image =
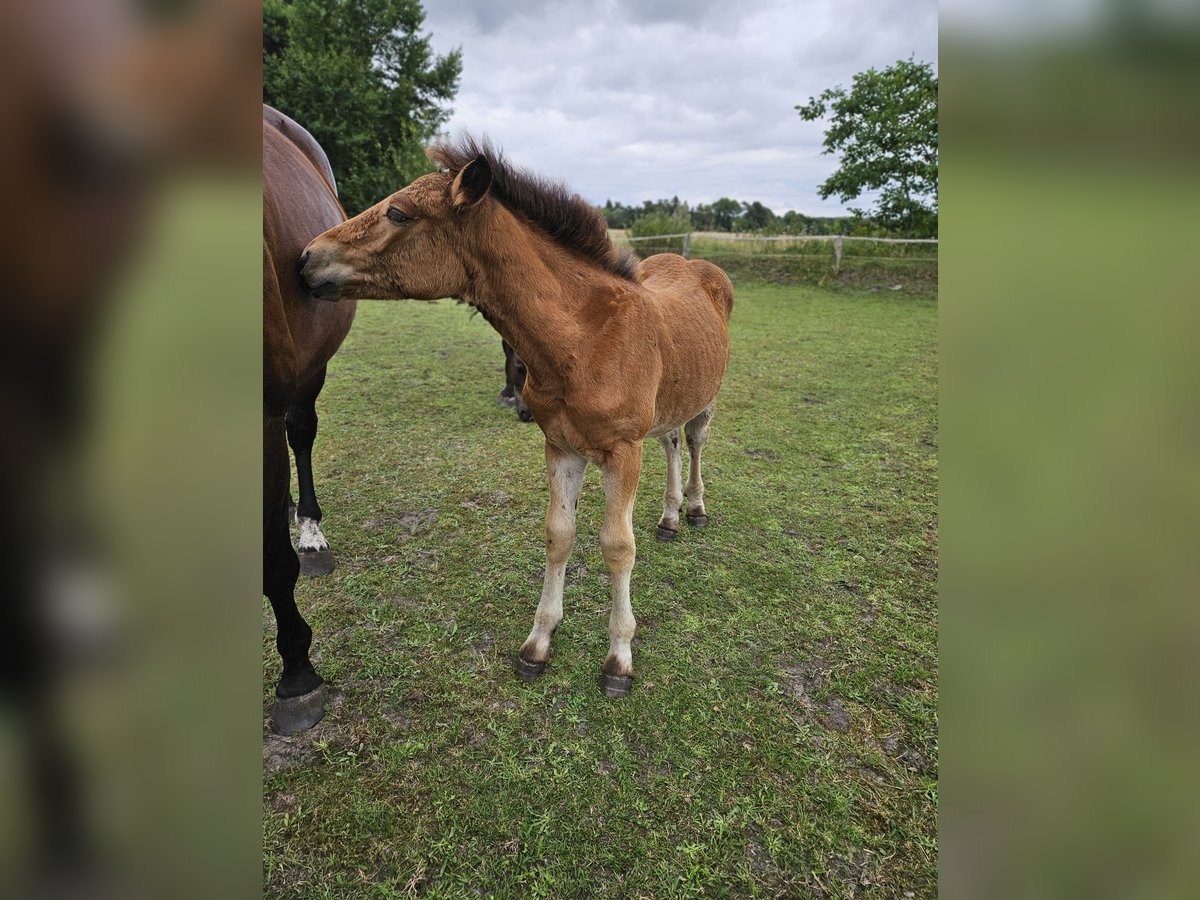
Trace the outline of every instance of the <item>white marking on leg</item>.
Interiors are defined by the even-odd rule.
[[[301,552],[312,552],[328,550],[329,546],[317,520],[307,517],[299,518],[300,534],[299,544]]]
[[[636,620],[633,613],[630,594],[630,578],[635,558],[636,548],[632,522],[632,516],[641,461],[641,449],[639,445],[635,451],[614,460],[613,467],[605,471],[606,514],[600,538],[602,553],[609,571],[612,589],[612,604],[609,626],[610,647],[603,668],[608,675],[633,675],[631,643],[636,631]]]
[[[701,458],[703,448],[708,438],[712,409],[711,405],[685,425],[685,433],[690,453],[689,479],[685,488],[688,516],[706,516],[704,501],[704,486],[701,474]]]
[[[519,654],[528,662],[544,662],[548,660],[551,636],[563,617],[562,603],[566,565],[571,553],[575,537],[576,504],[581,490],[586,464],[586,459],[547,446],[546,452],[550,494],[546,522],[546,566],[542,593],[535,615],[533,627]]]
[[[680,446],[681,434],[678,428],[659,438],[666,453],[667,461],[667,483],[664,496],[664,507],[659,526],[677,532],[679,528],[679,510],[683,500],[681,485],[681,457]]]

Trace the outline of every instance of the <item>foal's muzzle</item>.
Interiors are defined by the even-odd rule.
[[[312,248],[311,243],[301,255],[298,262],[301,277],[313,296],[319,299],[332,300],[339,299],[340,289],[347,280],[344,267],[332,259],[332,253],[326,248]]]

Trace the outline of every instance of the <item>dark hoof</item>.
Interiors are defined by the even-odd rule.
[[[300,551],[298,555],[300,562],[300,575],[312,577],[327,575],[335,570],[335,560],[331,550],[327,549],[308,551]]]
[[[533,422],[534,418],[532,414],[527,410],[519,410],[518,413],[518,418],[523,422]]]
[[[524,681],[534,681],[544,673],[546,666],[546,662],[530,662],[519,656],[516,663],[516,673],[519,678]]]
[[[695,527],[702,528],[707,525],[708,520],[706,515],[700,515],[696,516],[688,515],[686,517],[688,525]]]
[[[678,530],[672,530],[661,525],[659,525],[656,534],[657,540],[661,542],[673,542],[678,536]]]
[[[312,728],[323,718],[327,687],[323,684],[307,694],[289,698],[276,698],[271,717],[273,731],[283,735],[289,735]]]
[[[632,676],[609,675],[603,672],[601,682],[602,690],[606,697],[616,699],[626,697],[630,692],[633,680]]]

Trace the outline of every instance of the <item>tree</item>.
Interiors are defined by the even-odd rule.
[[[328,153],[347,212],[353,215],[432,169],[422,151],[449,116],[447,104],[456,92],[461,71],[461,50],[438,56],[433,53],[428,36],[420,34],[425,16],[420,0],[264,0],[264,99],[308,128]]]
[[[795,106],[803,120],[814,121],[829,116],[830,122],[824,137],[825,154],[841,153],[841,165],[818,190],[823,199],[836,194],[843,203],[855,199],[868,189],[881,191],[874,217],[887,228],[917,236],[937,235],[938,141],[938,83],[931,64],[908,59],[879,71],[873,68],[854,76],[850,91],[839,86],[822,92],[803,106]]]
[[[739,201],[723,196],[713,203],[711,207],[716,230],[725,231],[732,231],[734,221],[742,212],[742,205]]]
[[[744,222],[743,230],[761,231],[772,226],[776,219],[775,213],[759,201],[754,201],[750,203],[744,204],[742,221]]]

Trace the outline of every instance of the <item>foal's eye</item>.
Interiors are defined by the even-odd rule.
[[[409,216],[404,213],[396,207],[389,207],[387,214],[387,218],[391,221],[397,224],[404,224],[415,221],[415,217]]]

